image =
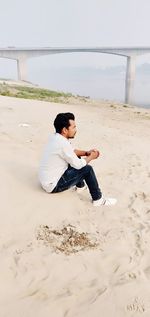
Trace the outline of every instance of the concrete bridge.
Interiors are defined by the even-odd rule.
[[[27,59],[29,58],[38,57],[43,55],[56,54],[64,53],[83,52],[88,53],[86,52],[97,53],[110,54],[122,56],[126,57],[127,59],[126,77],[125,84],[125,102],[132,104],[133,102],[133,88],[135,77],[135,69],[136,67],[135,62],[137,56],[145,54],[150,53],[150,47],[59,47],[53,48],[55,47],[33,48],[18,48],[10,46],[6,48],[0,48],[0,58],[5,58],[17,60],[18,78],[20,80],[27,81]]]

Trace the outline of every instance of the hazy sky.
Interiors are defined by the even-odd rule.
[[[30,47],[39,46],[131,46],[150,46],[150,0],[0,0],[0,47],[13,46],[26,46]],[[40,67],[48,62],[57,67],[66,66],[92,66],[97,67],[114,65],[126,63],[123,57],[112,56],[114,55],[75,53],[77,54],[68,54],[43,57],[37,60]],[[138,57],[138,63],[150,62],[150,54],[143,57]],[[0,68],[2,69],[8,65],[8,61],[0,59]],[[9,61],[10,68],[14,66],[13,61]],[[37,63],[35,58],[33,63]]]
[[[150,31],[150,0],[4,0],[0,0],[0,25],[1,31],[0,42],[1,46],[13,45],[18,46],[63,46],[80,45],[87,46],[94,45],[107,46],[116,45],[120,46],[129,45],[150,45],[149,31]]]

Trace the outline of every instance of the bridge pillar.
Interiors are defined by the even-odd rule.
[[[21,57],[17,59],[17,64],[18,76],[18,80],[25,81],[27,80],[27,62],[26,64],[27,58],[23,57]]]
[[[135,76],[135,64],[136,56],[128,56],[127,59],[127,66],[126,73],[125,90],[125,103],[132,104],[133,102],[133,92]]]

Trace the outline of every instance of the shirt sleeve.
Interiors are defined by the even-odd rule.
[[[87,165],[85,164],[87,164],[85,159],[83,158],[78,158],[73,149],[71,144],[69,142],[64,145],[63,144],[62,151],[62,158],[66,161],[67,161],[68,164],[76,169],[80,169],[85,166]]]

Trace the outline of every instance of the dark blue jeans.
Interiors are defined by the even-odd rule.
[[[92,167],[93,166],[87,165],[82,168],[78,170],[70,166],[68,168],[62,176],[58,182],[56,186],[52,192],[53,193],[61,192],[68,189],[73,186],[82,187],[84,186],[84,181],[85,181],[88,187],[88,188],[93,200],[97,200],[101,198],[102,196],[101,190],[100,190],[97,179],[95,175],[95,173]]]

